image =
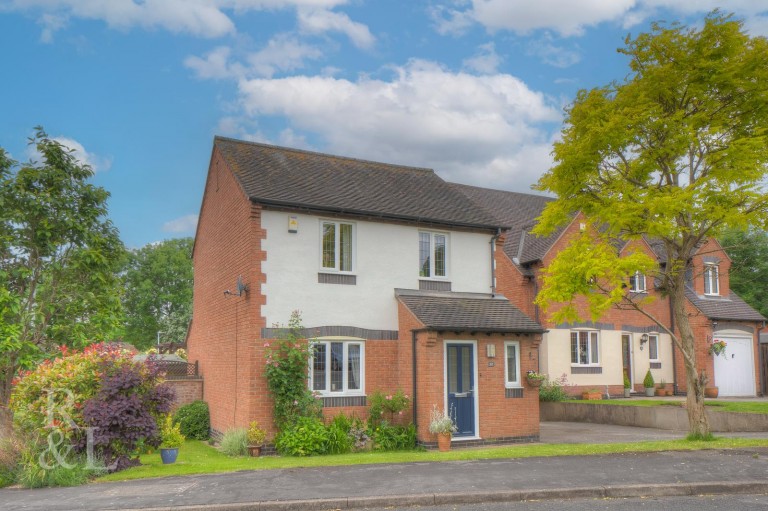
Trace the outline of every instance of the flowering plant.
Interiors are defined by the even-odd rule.
[[[434,405],[430,413],[430,417],[429,432],[435,434],[446,434],[451,435],[457,431],[457,428],[449,414],[437,407],[437,405]]]
[[[725,358],[725,351],[727,344],[724,340],[716,340],[710,345],[709,352],[715,356],[721,355],[722,354]]]

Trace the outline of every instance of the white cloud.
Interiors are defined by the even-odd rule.
[[[298,9],[298,15],[299,27],[302,32],[310,34],[320,34],[333,31],[345,34],[357,48],[367,49],[371,48],[375,43],[375,39],[366,25],[351,20],[346,14],[335,12],[325,9]]]
[[[76,140],[68,137],[57,136],[50,139],[57,142],[67,150],[71,152],[76,159],[82,164],[86,164],[90,166],[94,172],[106,171],[110,169],[112,165],[112,159],[109,157],[104,157],[91,152],[88,152],[82,144]],[[37,150],[35,146],[31,145],[27,147],[26,154],[29,159],[34,162],[42,162],[43,157]]]
[[[165,232],[178,233],[194,233],[198,220],[198,214],[189,214],[164,223],[161,229]]]
[[[581,60],[581,56],[578,45],[571,43],[569,48],[555,45],[552,37],[548,32],[541,38],[529,41],[527,48],[527,54],[540,58],[544,63],[560,68],[565,68],[575,64]]]
[[[705,14],[719,7],[725,12],[732,12],[745,20],[745,25],[752,35],[766,35],[768,31],[768,9],[765,2],[753,0],[730,0],[725,3],[721,0],[541,0],[534,2],[523,0],[455,0],[447,5],[439,5],[430,9],[437,31],[442,34],[461,34],[476,22],[491,32],[506,30],[522,35],[527,35],[536,30],[548,30],[564,37],[581,36],[587,28],[606,22],[620,23],[625,29],[660,15],[662,10],[686,16]]]
[[[283,140],[303,133],[316,135],[326,143],[323,149],[336,153],[411,165],[432,167],[451,180],[489,184],[492,180],[495,186],[524,189],[549,167],[550,143],[547,124],[559,125],[561,114],[542,94],[532,90],[514,76],[503,74],[481,76],[451,72],[431,62],[413,60],[403,67],[395,67],[392,80],[361,78],[355,81],[325,76],[295,76],[286,78],[241,80],[239,86],[243,111],[253,119],[261,115],[282,116],[287,120],[291,131],[280,136]]]
[[[463,66],[468,69],[484,74],[492,74],[496,73],[502,60],[500,56],[496,53],[494,43],[491,42],[478,47],[478,51],[474,56],[463,61]]]
[[[204,57],[192,56],[188,56],[184,61],[184,65],[194,71],[198,78],[205,79],[215,79],[236,78],[244,75],[244,69],[238,63],[230,64],[229,59],[231,52],[231,48],[224,46],[220,46],[206,53]]]

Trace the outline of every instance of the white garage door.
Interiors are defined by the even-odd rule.
[[[714,361],[715,383],[719,390],[719,396],[755,396],[754,360],[753,343],[752,338],[734,337],[724,337],[716,336],[716,340],[723,340],[727,343],[725,355],[716,356]]]

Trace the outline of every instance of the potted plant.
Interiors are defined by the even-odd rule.
[[[526,374],[526,379],[528,383],[531,387],[540,387],[546,379],[546,375],[537,372],[532,370],[528,370]]]
[[[623,379],[624,391],[624,395],[625,399],[630,397],[631,389],[631,383],[627,374],[625,373]]]
[[[658,385],[657,392],[657,396],[666,396],[668,393],[666,389],[666,383],[664,379],[662,379]]]
[[[257,421],[251,422],[247,431],[248,449],[250,456],[255,457],[259,457],[266,438],[266,431],[260,428]]]
[[[652,374],[649,368],[644,379],[643,384],[645,391],[647,397],[654,397],[654,391],[655,383]]]
[[[185,440],[185,436],[180,432],[180,424],[174,424],[171,414],[167,414],[161,426],[161,436],[162,442],[160,448],[161,457],[163,464],[170,464],[175,462],[177,458],[179,449]]]
[[[437,436],[439,452],[446,452],[450,450],[452,434],[457,431],[457,428],[450,416],[444,410],[440,410],[437,405],[433,405],[433,408],[430,414],[430,420],[429,429],[430,433],[438,435]]]

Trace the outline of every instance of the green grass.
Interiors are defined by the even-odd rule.
[[[102,477],[96,481],[114,481],[208,473],[216,473],[236,471],[348,465],[421,462],[487,459],[588,455],[679,450],[721,449],[751,447],[768,447],[768,439],[726,438],[717,438],[711,441],[698,441],[676,440],[604,444],[529,444],[473,449],[455,449],[446,453],[434,451],[372,452],[302,458],[269,456],[256,458],[242,457],[229,458],[203,441],[187,441],[180,451],[176,464],[163,465],[158,452],[141,456],[142,465]]]
[[[719,411],[764,414],[768,414],[768,402],[762,401],[757,402],[747,401],[740,402],[732,401],[715,401],[705,400],[705,406],[715,408]],[[571,402],[591,404],[600,404],[620,406],[637,406],[641,407],[666,406],[682,407],[685,401],[676,400],[630,399],[612,399],[610,400],[575,400]]]

